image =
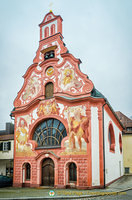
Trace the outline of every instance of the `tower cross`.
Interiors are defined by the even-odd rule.
[[[52,11],[53,1],[52,3],[51,1],[49,5],[50,11],[51,13]]]

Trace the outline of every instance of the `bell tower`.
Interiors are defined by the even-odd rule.
[[[42,22],[42,23],[39,24],[40,28],[40,40],[42,40],[52,36],[58,33],[61,33],[62,35],[62,21],[63,21],[60,15],[56,16],[56,14],[55,16],[51,10],[48,14],[47,13]]]
[[[36,53],[36,55],[33,61],[34,63],[38,63],[39,64],[44,61],[50,58],[56,58],[61,59],[61,55],[59,55],[67,52],[67,47],[66,49],[64,42],[63,44],[62,27],[62,22],[63,20],[60,15],[54,15],[52,11],[50,11],[50,12],[46,14],[43,20],[39,25],[40,29],[40,36],[39,47]]]

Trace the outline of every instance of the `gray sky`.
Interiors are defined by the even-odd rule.
[[[132,116],[132,84],[131,80],[132,74],[132,0],[0,0],[0,69],[0,129],[5,129],[5,122],[10,122],[10,112],[13,108],[13,102],[23,84],[24,80],[22,77],[25,73],[27,69],[32,63],[36,53],[39,43],[39,29],[38,24],[42,22],[44,16],[48,13],[51,8],[48,4],[53,3],[52,8],[55,15],[60,15],[63,19],[63,31],[64,41],[68,49],[76,58],[80,58],[82,62],[81,67],[81,71],[87,74],[93,82],[95,86],[109,101],[115,111],[120,111],[129,117]]]

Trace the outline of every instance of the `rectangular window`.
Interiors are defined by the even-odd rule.
[[[132,127],[127,127],[127,131],[132,131]]]
[[[10,175],[13,176],[13,168],[11,166],[10,171]]]
[[[125,174],[129,174],[129,167],[125,167]]]
[[[11,167],[6,167],[6,176],[14,177],[13,176],[13,168]]]
[[[7,151],[11,150],[11,142],[3,142],[3,151]]]

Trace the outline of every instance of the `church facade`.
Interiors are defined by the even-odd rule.
[[[62,30],[62,18],[53,14],[53,12],[48,12],[40,25],[40,37],[39,46],[32,64],[27,70],[24,76],[24,83],[14,102],[14,108],[11,114],[15,119],[14,150],[14,170],[13,185],[17,187],[21,187],[25,186],[29,187],[50,186],[57,188],[76,188],[80,189],[97,188],[101,188],[117,179],[123,175],[122,144],[122,126],[107,100],[94,86],[93,82],[84,74],[80,70],[81,61],[70,54],[66,46],[63,41]]]

